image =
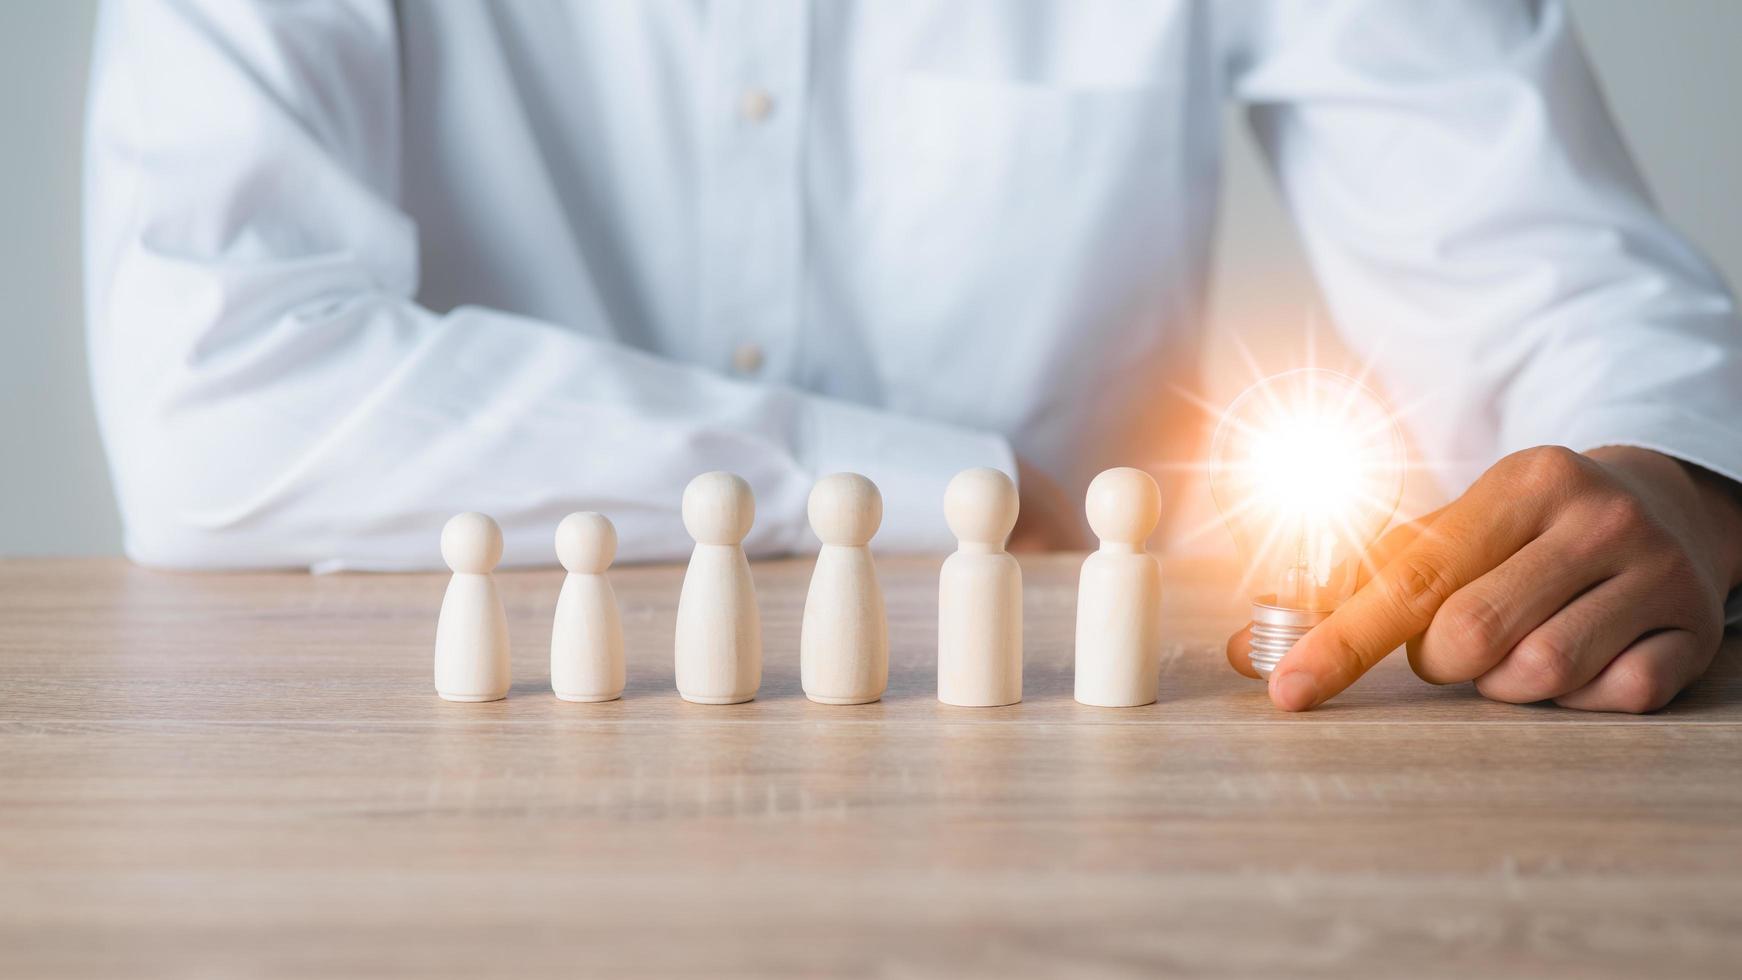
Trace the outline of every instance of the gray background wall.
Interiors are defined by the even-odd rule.
[[[118,554],[120,530],[89,402],[84,363],[79,286],[79,218],[80,121],[93,7],[92,0],[10,0],[0,3],[0,199],[0,410],[0,556]],[[1706,249],[1733,284],[1742,281],[1742,195],[1737,188],[1742,169],[1742,62],[1733,55],[1742,37],[1742,1],[1724,0],[1572,0],[1574,15],[1615,113],[1661,205],[1680,228]],[[1213,313],[1222,325],[1299,320],[1317,301],[1291,230],[1243,128],[1234,125]]]

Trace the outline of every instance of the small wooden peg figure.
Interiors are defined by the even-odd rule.
[[[973,707],[1015,704],[1022,699],[1022,578],[1019,564],[1005,549],[1005,543],[1016,522],[1019,508],[1017,489],[1009,477],[997,469],[977,468],[963,471],[951,480],[943,500],[946,519],[960,546],[943,564],[939,581],[938,700],[948,704]]]
[[[1100,549],[1087,557],[1081,572],[1077,618],[1075,661],[1075,699],[1083,704],[1110,707],[1138,706],[1155,702],[1158,696],[1160,649],[1160,571],[1158,562],[1144,548],[1160,517],[1160,492],[1152,476],[1135,468],[1115,468],[1102,472],[1091,482],[1086,499],[1086,514],[1092,530],[1101,540]]]
[[[441,534],[441,555],[454,573],[444,596],[438,621],[434,657],[434,677],[437,694],[448,701],[475,702],[499,700],[507,696],[511,681],[509,638],[505,614],[491,573],[500,561],[503,545],[501,530],[488,515],[470,512],[457,515],[447,522]]]
[[[754,498],[748,483],[734,474],[717,471],[699,475],[686,487],[682,502],[683,522],[696,544],[680,591],[675,636],[675,682],[683,699],[704,704],[728,704],[752,700],[760,687],[762,659],[760,617],[749,566],[742,545],[754,522]]]
[[[881,523],[882,503],[878,488],[866,477],[852,473],[837,473],[818,480],[807,502],[810,525],[822,542],[808,592],[801,626],[800,659],[802,688],[811,700],[827,704],[859,704],[880,700],[888,684],[888,649],[885,607],[868,544]]]
[[[556,603],[551,640],[551,686],[557,698],[575,702],[598,702],[619,699],[625,685],[625,667],[620,612],[607,571],[614,557],[617,541],[614,525],[604,515],[593,512],[570,513],[558,526],[554,541],[559,560],[568,572]]]

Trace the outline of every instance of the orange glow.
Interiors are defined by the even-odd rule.
[[[1312,367],[1276,375],[1250,386],[1223,414],[1211,449],[1211,489],[1246,563],[1246,584],[1254,591],[1286,606],[1330,609],[1352,590],[1364,552],[1389,522],[1401,493],[1405,460],[1402,436],[1385,403],[1356,381],[1338,373]]]

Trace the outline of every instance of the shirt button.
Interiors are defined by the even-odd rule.
[[[764,352],[761,346],[748,342],[739,345],[734,351],[732,357],[732,366],[738,373],[747,375],[756,373],[762,366],[764,362]]]
[[[774,100],[771,94],[765,90],[758,88],[753,88],[746,91],[743,95],[740,102],[740,111],[744,118],[753,122],[762,122],[772,114],[774,107]]]

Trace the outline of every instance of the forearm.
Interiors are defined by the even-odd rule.
[[[811,547],[803,505],[815,476],[842,468],[861,471],[883,485],[892,511],[879,543],[908,550],[939,548],[949,540],[935,506],[951,473],[962,465],[1008,466],[1008,451],[996,436],[915,420],[775,386],[744,383],[540,322],[471,307],[440,317],[405,302],[360,298],[339,306],[338,323],[307,319],[259,330],[251,351],[193,363],[152,384],[117,384],[99,395],[133,556],[153,564],[187,567],[299,566],[361,568],[436,567],[433,528],[456,510],[492,512],[503,526],[510,564],[549,563],[551,530],[565,513],[578,509],[608,510],[619,525],[623,560],[671,559],[690,546],[677,515],[678,491],[696,472],[728,468],[745,476],[759,493],[758,520],[746,546],[763,555]],[[93,353],[116,373],[151,353],[129,354],[135,342],[110,335]],[[131,336],[153,335],[142,322]]]

